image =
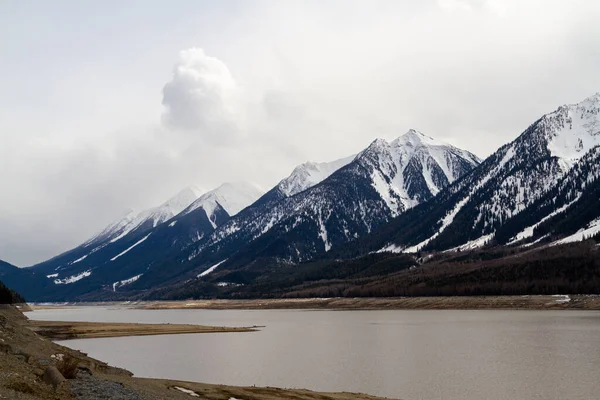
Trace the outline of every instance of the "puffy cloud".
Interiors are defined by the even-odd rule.
[[[180,52],[178,60],[174,68],[172,80],[164,86],[162,104],[166,109],[163,115],[163,123],[171,128],[198,133],[209,142],[218,143],[225,142],[241,133],[240,125],[242,113],[239,104],[240,91],[227,66],[219,59],[209,56],[200,48],[192,48]]]

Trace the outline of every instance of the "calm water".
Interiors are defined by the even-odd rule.
[[[140,376],[229,384],[305,388],[322,391],[353,391],[409,400],[416,399],[472,400],[489,399],[600,399],[600,312],[566,311],[287,311],[271,310],[248,311],[176,310],[142,310],[91,308],[79,308],[70,310],[44,310],[28,314],[33,319],[87,321],[191,323],[224,326],[266,325],[260,332],[93,339],[68,341],[61,344],[84,351],[97,358],[128,369]]]

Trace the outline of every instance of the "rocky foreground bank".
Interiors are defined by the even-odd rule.
[[[375,400],[380,398],[362,394],[346,393],[321,393],[304,390],[271,388],[239,387],[167,380],[134,378],[129,371],[110,366],[83,353],[57,344],[35,332],[35,323],[28,320],[16,307],[0,305],[0,399],[22,400],[99,400],[103,399],[126,400],[161,400],[165,399],[184,400],[202,399],[211,400],[263,400],[284,399],[311,400]]]

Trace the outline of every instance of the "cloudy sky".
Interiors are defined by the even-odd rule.
[[[284,1],[115,1],[0,1],[0,258],[23,267],[41,261],[80,243],[129,208],[143,208],[159,204],[190,183],[209,189],[227,181],[250,180],[268,189],[303,161],[329,161],[357,152],[379,136],[390,140],[413,128],[485,157],[518,134],[537,118],[564,103],[575,103],[600,90],[600,2],[591,0]]]

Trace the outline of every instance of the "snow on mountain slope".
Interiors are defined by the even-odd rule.
[[[55,278],[54,283],[66,281],[71,284],[70,276],[77,276],[88,271],[94,271],[94,284],[99,284],[105,275],[113,275],[113,278],[121,278],[122,274],[128,273],[127,268],[137,268],[132,265],[123,266],[118,263],[127,253],[143,242],[143,237],[147,238],[154,229],[180,212],[198,197],[200,193],[199,189],[189,186],[159,206],[138,213],[130,212],[124,217],[107,227],[91,239],[73,249],[32,267],[31,270]],[[112,262],[116,266],[114,271],[107,267],[105,272],[102,266]],[[77,280],[77,284],[87,284],[91,279],[81,281]]]
[[[115,242],[128,234],[134,230],[141,227],[148,229],[153,228],[180,213],[200,196],[202,192],[198,187],[191,186],[184,189],[161,205],[150,209],[144,210],[140,212],[130,211],[122,218],[109,226],[89,240],[83,245],[87,247],[90,245],[108,241]]]
[[[307,162],[296,167],[289,176],[282,180],[274,187],[257,200],[253,206],[257,206],[272,205],[285,198],[293,196],[318,184],[328,177],[336,171],[353,161],[356,155],[352,155],[347,157],[330,162],[317,163],[313,162]]]
[[[276,187],[287,197],[290,197],[311,187],[319,183],[328,177],[334,172],[351,162],[357,155],[353,155],[330,162],[317,163],[313,162],[307,162],[296,167],[289,176],[281,181]]]
[[[226,183],[213,190],[206,193],[200,196],[181,212],[181,216],[188,214],[199,208],[203,208],[211,220],[217,205],[220,205],[230,216],[234,216],[242,210],[256,201],[265,192],[255,185],[247,182],[237,182],[233,183]]]
[[[577,161],[573,165],[544,196],[523,211],[507,221],[496,231],[497,241],[501,244],[514,244],[529,245],[545,239],[551,240],[562,237],[572,235],[584,229],[600,216],[600,152],[600,145],[589,151]],[[590,231],[580,237],[589,237]]]
[[[137,283],[138,279],[132,281],[130,277],[138,277],[140,281],[146,279],[145,273],[151,266],[162,263],[175,253],[208,235],[230,218],[230,213],[237,213],[257,199],[262,193],[258,188],[248,183],[223,184],[216,189],[197,197],[197,191],[187,189],[160,206],[149,210],[116,225],[119,230],[109,227],[102,239],[98,238],[63,255],[33,267],[33,269],[53,276],[55,283],[60,282],[72,283],[72,290],[91,291],[126,286],[130,287]],[[70,277],[93,271],[93,278],[74,280]]]
[[[482,237],[489,237],[504,225],[542,198],[560,182],[575,164],[600,141],[600,95],[597,94],[579,103],[560,107],[555,111],[545,115],[535,122],[514,141],[502,147],[484,161],[481,165],[455,184],[450,186],[428,204],[401,217],[393,226],[412,225],[414,230],[390,233],[391,237],[378,239],[384,241],[379,249],[407,249],[404,251],[441,250],[457,247]],[[522,232],[522,238],[528,233]]]
[[[188,258],[193,259],[204,252],[225,252],[221,256],[228,257],[227,252],[239,251],[256,258],[261,255],[285,258],[292,262],[309,259],[320,252],[327,251],[336,245],[347,242],[368,233],[405,210],[433,196],[444,187],[475,167],[479,161],[476,156],[447,144],[439,142],[416,131],[412,130],[390,143],[382,139],[376,140],[347,164],[316,185],[275,202],[268,202],[248,209],[231,219],[195,248]]]
[[[373,186],[391,211],[393,217],[435,195],[443,188],[479,164],[480,160],[473,154],[432,138],[414,130],[408,132],[390,143],[381,139],[377,140],[356,158],[364,161],[364,165],[370,170]]]
[[[571,243],[588,239],[600,234],[600,218],[597,218],[584,227],[579,230],[575,233],[569,236],[559,240],[553,243],[553,245],[557,245],[562,244]]]
[[[600,92],[577,104],[567,105],[560,107],[554,112],[545,116],[542,120],[541,124],[548,142],[548,148],[551,154],[564,160],[570,162],[580,159],[582,155],[586,153],[595,146],[600,145]]]

